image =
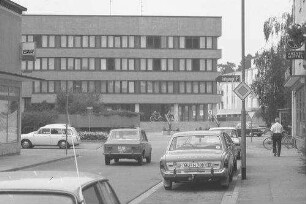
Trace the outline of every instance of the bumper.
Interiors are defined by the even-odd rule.
[[[122,159],[137,159],[143,154],[139,153],[103,153],[104,155],[109,157],[111,159],[117,159],[115,158]]]
[[[229,170],[226,168],[222,168],[224,169],[216,170],[207,170],[199,172],[198,171],[190,172],[178,172],[174,173],[173,171],[161,171],[161,173],[164,179],[165,179],[176,182],[184,182],[203,181],[208,181],[220,180],[225,179],[229,174]]]

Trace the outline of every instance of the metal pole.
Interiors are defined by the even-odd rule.
[[[246,116],[245,105],[245,101],[243,98],[242,102],[242,106],[241,115],[242,115],[241,122],[241,134],[242,150],[241,171],[243,181],[245,178],[246,180],[246,133]],[[242,5],[241,21],[242,43],[242,82],[245,82],[245,1],[243,0],[241,1]]]
[[[67,146],[68,142],[67,143],[68,136],[68,116],[69,118],[68,113],[68,92],[66,95],[66,118],[67,116],[66,121],[66,148],[65,146],[66,151],[66,155],[67,155],[67,151],[68,145]]]

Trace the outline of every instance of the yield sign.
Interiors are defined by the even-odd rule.
[[[242,100],[244,100],[252,91],[251,89],[245,82],[241,82],[234,90],[234,93]]]

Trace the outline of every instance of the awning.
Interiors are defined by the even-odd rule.
[[[45,81],[45,79],[34,77],[26,76],[21,74],[13,73],[2,71],[0,71],[0,78],[4,78],[8,80],[23,81],[31,81],[36,80]]]

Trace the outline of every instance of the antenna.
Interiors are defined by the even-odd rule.
[[[140,0],[140,7],[141,17],[143,14],[143,0]]]
[[[110,15],[112,15],[112,0],[110,0]]]

